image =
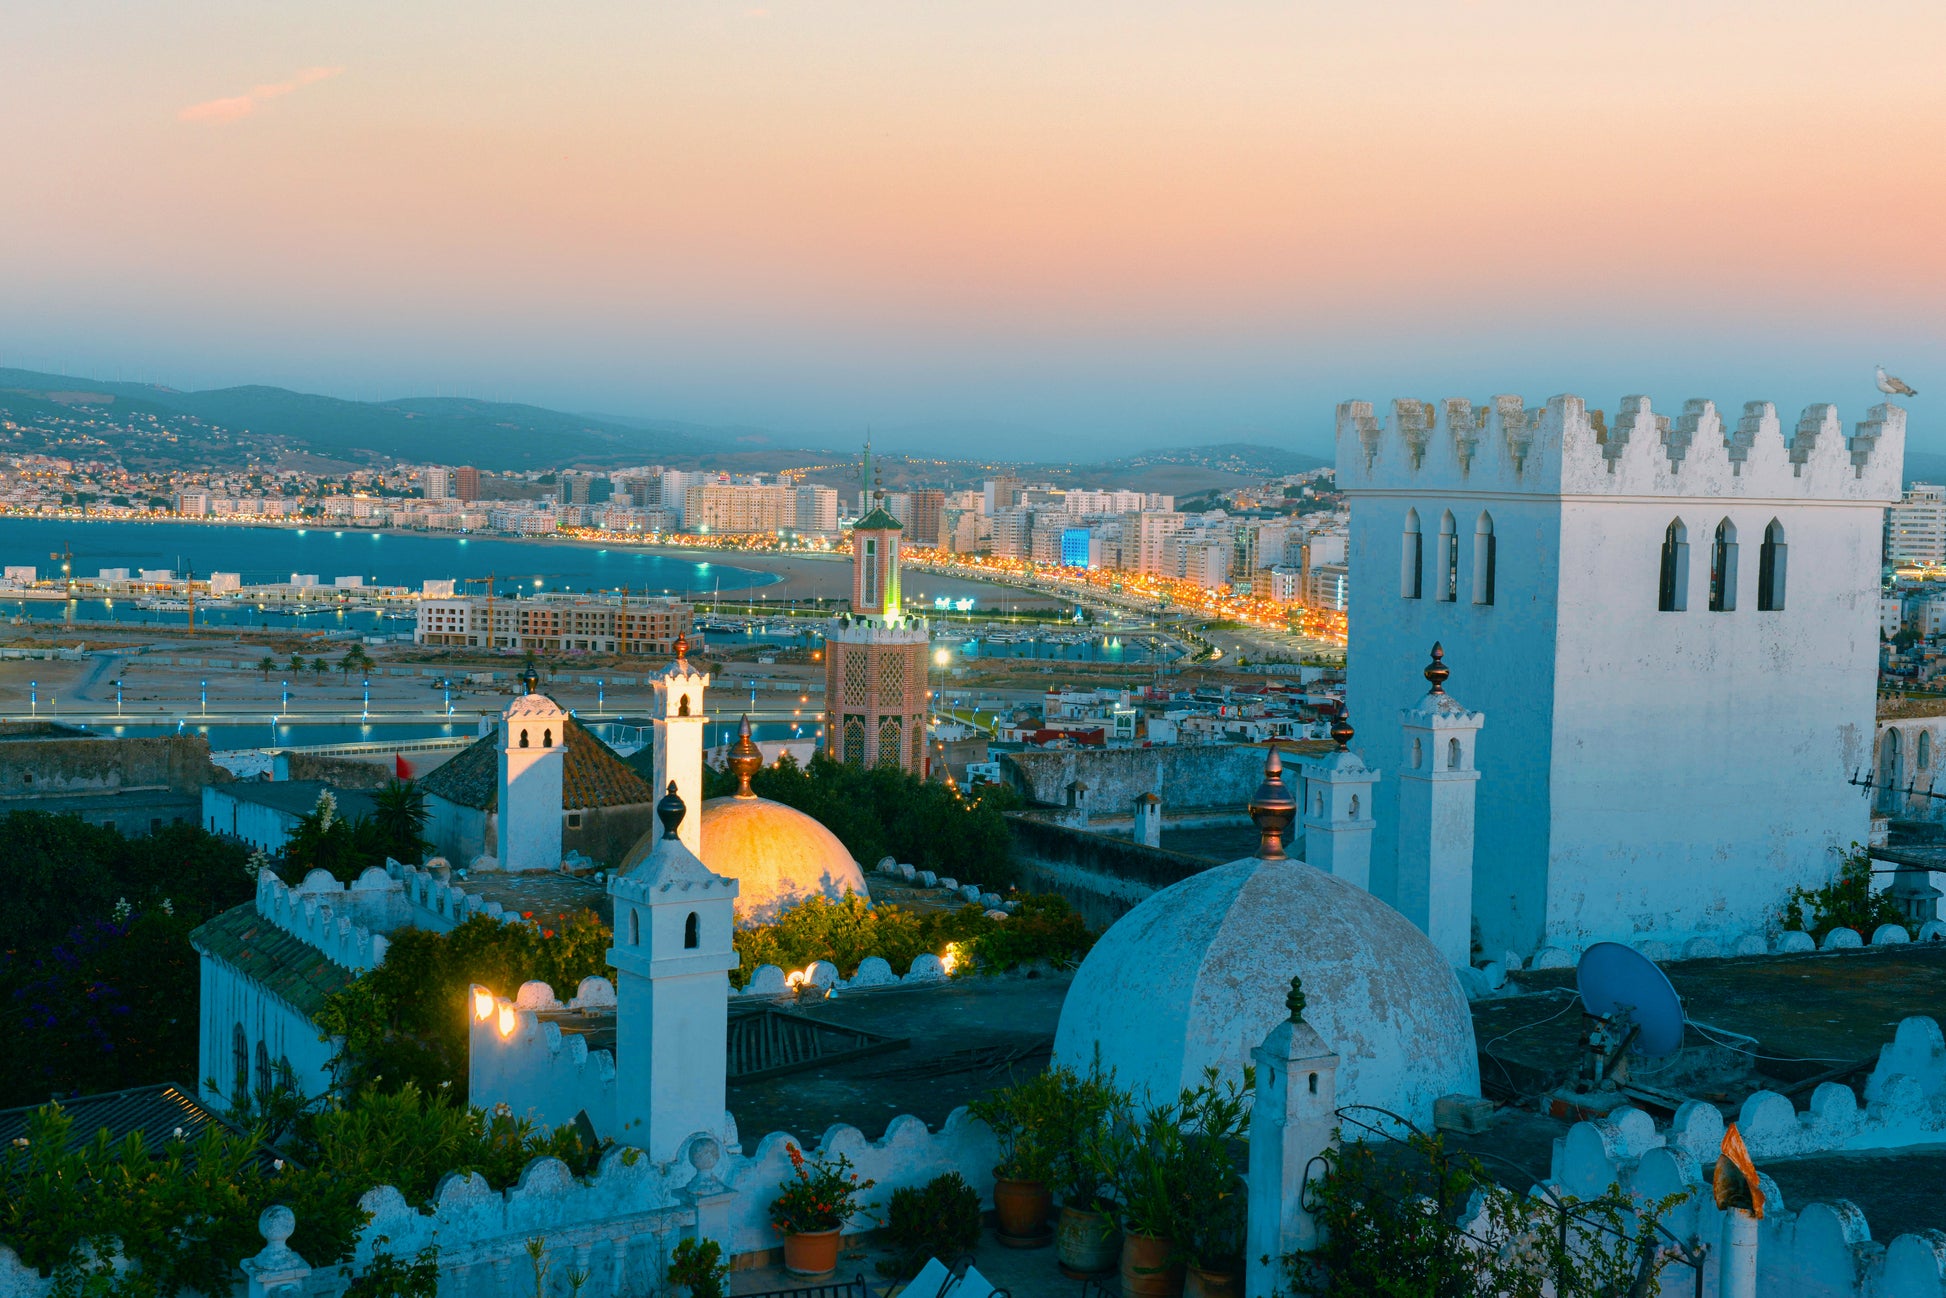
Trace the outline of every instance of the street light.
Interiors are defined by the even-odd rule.
[[[31,715],[37,716],[37,681],[30,681],[30,703]]]
[[[279,717],[288,711],[289,693],[289,685],[288,681],[281,681],[282,693],[282,701],[280,706]]]
[[[598,678],[598,712],[605,711],[605,679]]]
[[[370,685],[369,678],[363,679],[363,703],[361,716],[361,720],[369,721],[369,691]]]
[[[207,716],[207,681],[203,679],[200,683],[201,687],[201,709],[202,715]]]
[[[119,678],[115,681],[116,693],[117,717],[122,716],[123,696],[123,681]]]

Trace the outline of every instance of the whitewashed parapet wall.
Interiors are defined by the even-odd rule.
[[[361,972],[382,964],[389,944],[385,934],[408,925],[445,932],[473,915],[485,915],[509,924],[523,922],[518,914],[435,880],[428,872],[387,860],[385,867],[369,867],[352,883],[340,884],[324,869],[312,869],[298,885],[287,885],[268,867],[259,872],[255,906],[261,916],[346,968]]]
[[[682,1158],[657,1164],[633,1148],[611,1149],[590,1178],[576,1178],[562,1161],[547,1156],[530,1162],[513,1188],[494,1192],[479,1175],[448,1175],[427,1211],[416,1209],[392,1186],[374,1188],[360,1200],[373,1217],[357,1238],[352,1268],[362,1271],[379,1248],[408,1259],[430,1245],[439,1246],[440,1293],[448,1298],[533,1292],[534,1277],[526,1250],[529,1240],[541,1240],[549,1263],[548,1298],[567,1298],[569,1271],[588,1273],[578,1298],[632,1298],[660,1291],[669,1253],[680,1239],[698,1235],[717,1240],[731,1257],[765,1252],[782,1243],[770,1224],[770,1203],[791,1170],[787,1146],[804,1143],[785,1132],[766,1135],[749,1156],[728,1153],[714,1137],[700,1134],[688,1141]],[[989,1203],[998,1148],[993,1133],[961,1107],[934,1133],[917,1117],[897,1117],[876,1142],[849,1125],[826,1130],[814,1152],[848,1157],[862,1178],[877,1182],[868,1200],[882,1206],[898,1188],[918,1187],[946,1172],[957,1172]],[[52,1298],[54,1282],[25,1267],[11,1250],[0,1246],[0,1298]],[[316,1267],[300,1282],[303,1298],[337,1298],[349,1284],[339,1267]],[[846,1229],[868,1231],[876,1222],[861,1213]]]
[[[1723,940],[1698,936],[1678,945],[1650,938],[1632,943],[1634,949],[1657,963],[1681,960],[1827,952],[1905,945],[1915,940],[1921,943],[1946,941],[1946,922],[1930,921],[1920,926],[1916,940],[1902,925],[1890,923],[1881,925],[1867,938],[1855,930],[1841,927],[1828,931],[1821,944],[1808,933],[1796,929],[1779,932],[1773,939],[1760,932],[1748,932]],[[1536,952],[1524,967],[1534,969],[1564,969],[1576,966],[1582,947],[1546,947]],[[1516,970],[1522,967],[1517,956],[1509,951],[1507,969]]]

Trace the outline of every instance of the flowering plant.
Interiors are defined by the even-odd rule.
[[[874,1180],[862,1180],[844,1155],[807,1159],[795,1143],[787,1143],[786,1150],[792,1164],[792,1175],[780,1183],[778,1196],[771,1205],[772,1225],[781,1235],[810,1234],[838,1229],[853,1215],[876,1205],[859,1203],[859,1197],[876,1184]]]

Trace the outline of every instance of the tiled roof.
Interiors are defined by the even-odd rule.
[[[876,507],[854,525],[854,530],[862,530],[875,531],[879,530],[902,531],[902,524],[881,507]]]
[[[189,938],[196,951],[225,962],[308,1017],[319,1012],[327,995],[347,986],[354,978],[352,972],[328,960],[321,952],[260,916],[253,900],[228,910],[195,929]]]
[[[141,1131],[150,1150],[157,1151],[180,1129],[185,1140],[194,1143],[208,1126],[222,1125],[219,1118],[184,1089],[170,1084],[156,1084],[119,1091],[60,1100],[64,1112],[73,1119],[69,1149],[88,1143],[104,1128],[117,1144],[131,1132]],[[0,1111],[0,1145],[27,1136],[29,1118],[41,1105],[32,1105]]]
[[[655,802],[655,797],[646,782],[608,746],[571,716],[565,723],[567,741],[563,775],[563,809],[569,811]],[[419,781],[419,786],[428,794],[458,805],[489,811],[497,810],[498,784],[497,733],[490,733],[473,743]]]
[[[262,806],[296,816],[308,815],[315,807],[321,792],[330,789],[337,804],[339,815],[349,820],[372,816],[377,806],[370,792],[343,789],[320,780],[237,780],[217,787],[217,796]]]

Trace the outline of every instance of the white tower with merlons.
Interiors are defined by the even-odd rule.
[[[498,763],[497,853],[501,868],[508,871],[558,871],[562,862],[563,784],[569,715],[555,701],[538,692],[538,677],[531,672],[524,679],[525,691],[504,710],[499,726]]]
[[[687,846],[683,822],[701,820],[667,783],[657,810],[663,832],[647,856],[610,879],[615,938],[606,958],[616,972],[617,1139],[646,1150],[657,1161],[676,1159],[691,1136],[702,1131],[722,1138],[726,1108],[729,971],[739,964],[732,937],[738,882],[712,873]]]
[[[1320,1241],[1320,1227],[1306,1206],[1306,1177],[1324,1172],[1317,1157],[1338,1144],[1336,1090],[1339,1055],[1303,1017],[1306,1000],[1299,977],[1292,977],[1286,1001],[1290,1017],[1276,1025],[1251,1055],[1255,1066],[1255,1098],[1249,1135],[1246,1293],[1252,1298],[1269,1298],[1282,1289],[1285,1257],[1314,1249]]]
[[[652,788],[662,792],[672,784],[683,805],[696,810],[682,819],[679,831],[684,845],[693,854],[701,856],[701,808],[704,802],[703,765],[706,690],[710,682],[709,673],[696,670],[687,660],[688,641],[685,634],[676,641],[676,661],[666,667],[653,682]]]
[[[1304,832],[1303,860],[1369,892],[1371,888],[1371,846],[1375,822],[1372,816],[1372,790],[1381,775],[1348,747],[1355,734],[1346,715],[1340,714],[1330,733],[1337,746],[1336,751],[1300,762],[1303,792],[1300,822]]]
[[[1443,646],[1434,643],[1431,662],[1423,672],[1431,688],[1415,706],[1400,711],[1404,757],[1399,774],[1397,841],[1398,909],[1424,931],[1451,965],[1468,968],[1472,962],[1476,784],[1481,776],[1475,763],[1476,738],[1484,723],[1484,714],[1466,709],[1443,689],[1451,670],[1445,666]]]

